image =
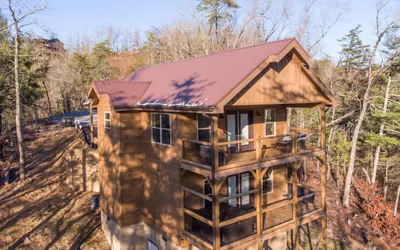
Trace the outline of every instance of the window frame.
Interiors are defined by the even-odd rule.
[[[271,172],[269,178],[264,180],[264,177],[266,173],[267,175],[268,169],[267,171],[262,178],[262,195],[266,195],[272,193],[274,191],[273,184],[274,183],[273,178],[274,169],[272,168],[271,167]],[[270,180],[271,182],[271,191],[264,193],[264,183],[268,182]]]
[[[172,131],[171,130],[171,114],[169,113],[161,113],[151,112],[150,115],[150,120],[151,138],[151,142],[155,144],[167,146],[171,146]],[[162,142],[162,131],[165,130],[169,130],[170,134],[169,144],[166,144]],[[156,128],[160,130],[160,142],[157,142],[153,140],[153,128]],[[169,128],[163,128],[162,125],[162,115],[168,115],[169,119]],[[153,118],[152,120],[153,114],[158,115],[160,120],[160,127],[153,127]]]
[[[199,130],[208,130],[209,132],[209,141],[207,142],[210,142],[211,136],[211,120],[210,122],[210,126],[206,128],[199,128],[199,115],[203,115],[202,114],[198,114],[197,112],[196,117],[196,123],[197,127],[196,134],[197,132],[196,137],[196,138],[199,142],[200,141],[199,138]]]
[[[264,136],[267,137],[272,137],[276,136],[276,108],[265,108],[264,111]],[[265,119],[265,115],[267,110],[274,110],[274,121],[272,122],[266,122]],[[274,132],[272,135],[267,135],[266,132],[266,125],[268,124],[273,124],[273,128]]]
[[[104,111],[104,128],[107,129],[111,129],[112,126],[111,121],[111,112],[109,111]],[[105,121],[109,121],[110,122],[110,126],[108,128],[106,124],[108,123]],[[106,114],[109,114],[109,119],[106,119]]]

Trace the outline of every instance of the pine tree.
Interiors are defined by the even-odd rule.
[[[219,44],[218,39],[218,35],[219,25],[220,21],[226,18],[231,17],[231,10],[240,8],[239,7],[239,5],[233,0],[199,0],[200,2],[197,7],[198,10],[207,13],[208,22],[210,26],[210,32],[213,26],[215,27],[215,37],[217,46],[217,48]]]

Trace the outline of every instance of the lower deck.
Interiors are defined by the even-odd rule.
[[[304,161],[298,161],[293,163],[282,164],[260,168],[260,164],[256,169],[219,177],[217,183],[206,177],[186,170],[182,172],[184,219],[184,237],[190,243],[202,249],[215,249],[215,242],[219,241],[220,249],[243,248],[269,239],[280,233],[296,229],[300,226],[325,216],[323,197],[323,189],[321,179],[317,180],[313,179],[306,180],[303,172]],[[213,187],[217,189],[217,193],[213,192]],[[217,226],[219,233],[215,234]],[[217,217],[218,223],[214,222]]]

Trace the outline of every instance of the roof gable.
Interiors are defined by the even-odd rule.
[[[247,76],[262,62],[271,55],[277,55],[291,43],[294,39],[288,39],[279,41],[267,43],[255,46],[232,50],[225,51],[209,55],[163,64],[142,68],[137,70],[125,80],[130,81],[143,81],[148,80],[152,83],[141,98],[140,103],[149,105],[153,103],[156,104],[199,106],[214,106],[242,80]]]

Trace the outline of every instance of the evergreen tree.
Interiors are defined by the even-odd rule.
[[[199,0],[200,2],[197,7],[198,10],[207,13],[208,22],[210,26],[210,32],[213,26],[215,27],[215,37],[218,48],[218,35],[219,25],[220,21],[226,18],[231,17],[231,10],[240,8],[239,7],[239,5],[233,0]]]

